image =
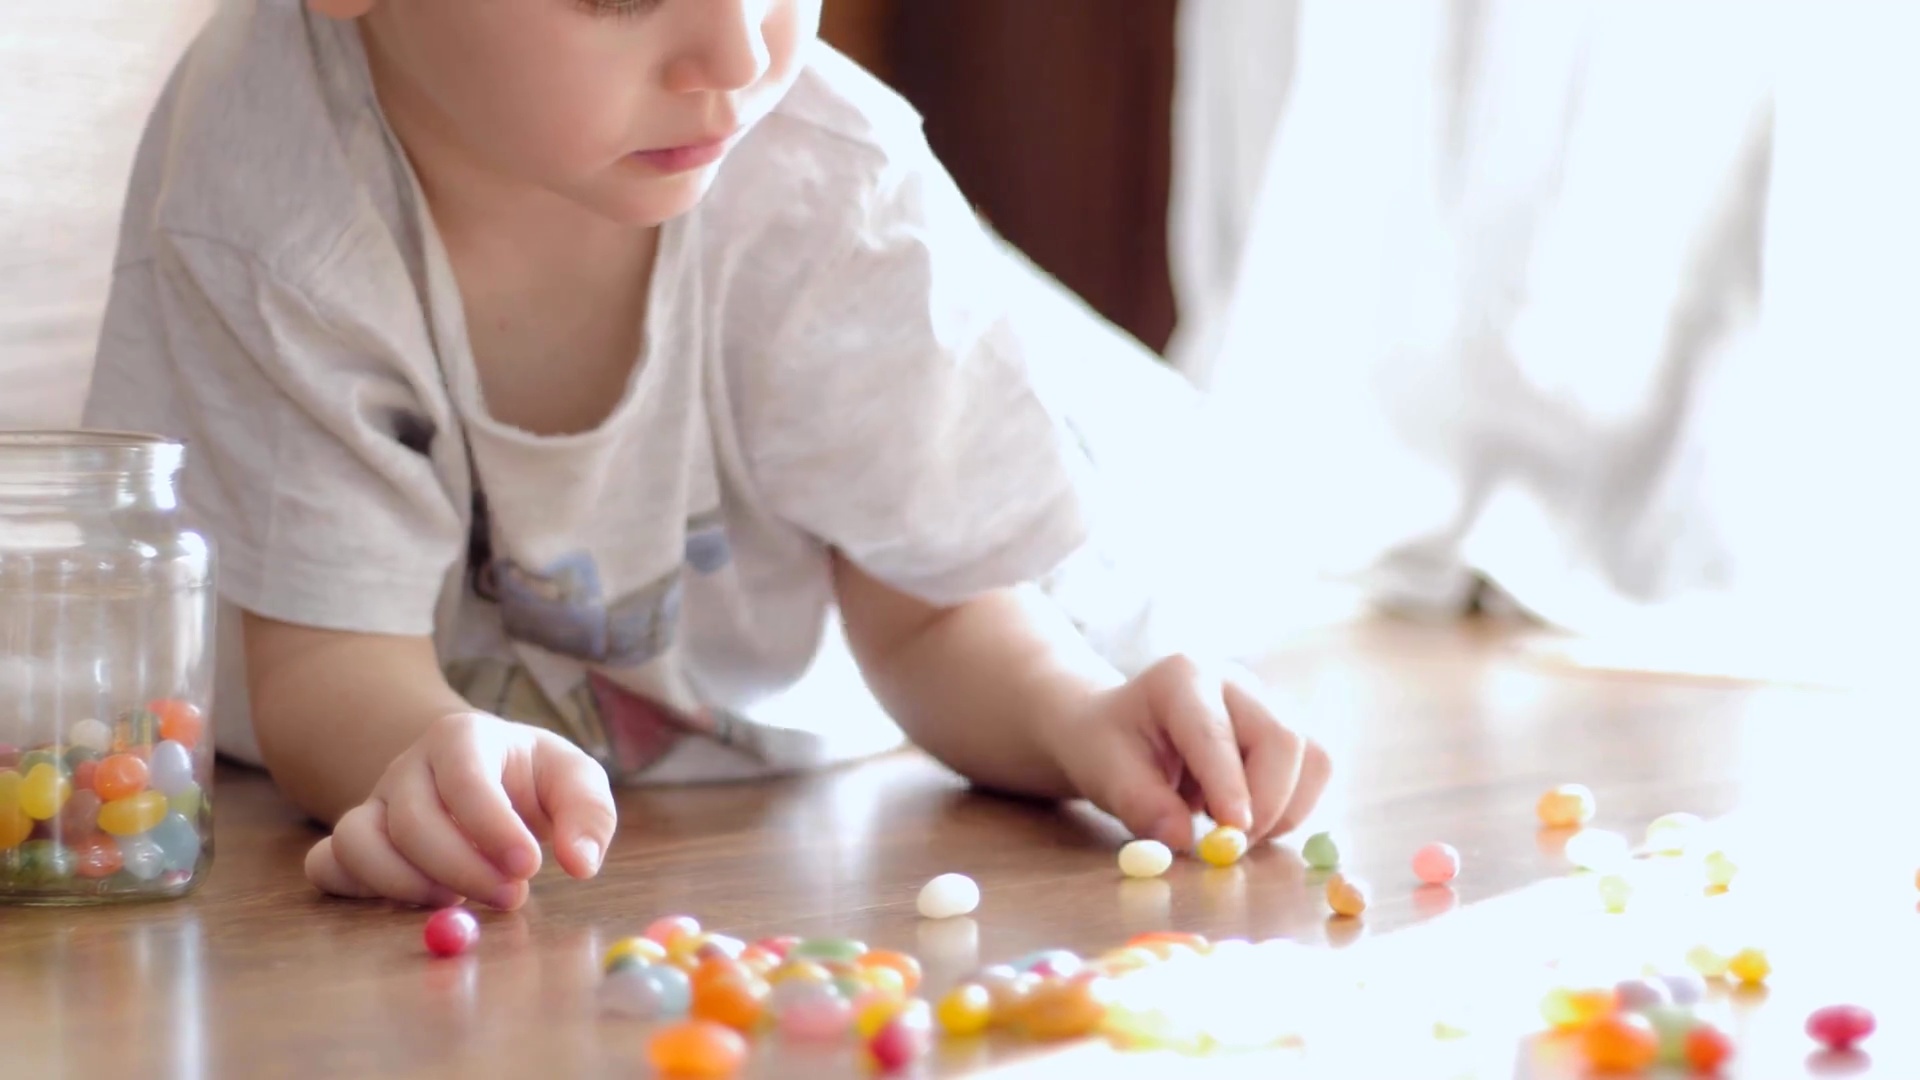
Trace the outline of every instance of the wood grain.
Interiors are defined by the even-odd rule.
[[[436,962],[421,950],[421,912],[320,899],[303,883],[298,865],[314,834],[260,776],[228,771],[219,778],[218,854],[208,885],[186,901],[112,909],[0,911],[0,1037],[9,1076],[645,1076],[643,1025],[595,1014],[596,956],[661,913],[688,912],[743,938],[778,932],[851,935],[919,954],[935,989],[984,964],[1052,945],[1097,952],[1138,931],[1171,927],[1217,936],[1294,937],[1318,964],[1284,963],[1235,994],[1281,1003],[1369,984],[1359,1032],[1316,1031],[1306,1053],[1200,1063],[1079,1046],[1045,1052],[986,1044],[944,1048],[935,1074],[1366,1076],[1391,1051],[1394,1076],[1556,1076],[1553,1044],[1515,1059],[1552,959],[1617,978],[1715,932],[1769,947],[1778,969],[1768,1001],[1726,994],[1715,1005],[1752,1050],[1744,1077],[1822,1075],[1798,1026],[1811,1006],[1848,996],[1879,1008],[1884,1029],[1871,1046],[1873,1075],[1912,1076],[1920,1060],[1905,974],[1918,959],[1912,816],[1903,778],[1912,738],[1885,701],[1745,685],[1575,675],[1531,666],[1499,633],[1378,623],[1277,656],[1267,671],[1288,701],[1337,746],[1343,779],[1314,825],[1343,832],[1351,871],[1375,882],[1375,906],[1361,922],[1329,921],[1316,877],[1284,843],[1221,872],[1182,859],[1165,880],[1121,882],[1111,859],[1122,834],[1101,815],[976,796],[939,767],[911,753],[796,781],[623,793],[623,828],[602,877],[584,885],[545,872],[523,912],[485,915],[483,940],[470,956]],[[1543,787],[1574,778],[1596,788],[1602,825],[1635,835],[1653,815],[1680,808],[1719,817],[1737,838],[1742,877],[1728,896],[1706,898],[1680,862],[1654,868],[1627,916],[1600,915],[1590,879],[1568,877],[1558,837],[1535,832],[1530,806]],[[976,876],[986,900],[972,919],[925,923],[913,912],[916,889],[932,875],[953,869]],[[1405,861],[1418,844],[1443,837],[1462,849],[1467,868],[1452,892],[1414,889]],[[754,1076],[862,1076],[849,1053],[795,1053],[765,1042]],[[1442,1045],[1428,1032],[1440,1003],[1474,1020],[1475,1038]]]

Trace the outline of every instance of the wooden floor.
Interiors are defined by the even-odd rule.
[[[206,887],[186,901],[111,910],[0,910],[0,1060],[8,1077],[644,1076],[644,1026],[595,1013],[596,956],[661,913],[688,912],[735,936],[845,934],[919,954],[935,991],[975,967],[1050,945],[1097,952],[1138,931],[1170,927],[1224,937],[1297,939],[1256,973],[1195,984],[1190,1004],[1214,994],[1299,1025],[1306,1050],[1199,1063],[1079,1045],[1045,1051],[987,1044],[946,1047],[933,1074],[1104,1076],[1559,1076],[1564,1046],[1524,1044],[1548,985],[1636,976],[1643,961],[1673,966],[1693,943],[1767,947],[1777,971],[1763,995],[1720,994],[1709,1011],[1741,1037],[1744,1062],[1731,1076],[1920,1075],[1920,996],[1912,988],[1920,942],[1913,870],[1920,863],[1911,793],[1913,703],[1730,684],[1587,675],[1533,665],[1494,634],[1378,623],[1275,660],[1268,670],[1337,746],[1342,780],[1319,822],[1344,832],[1350,867],[1374,883],[1375,906],[1361,922],[1332,921],[1292,842],[1254,852],[1240,867],[1213,871],[1183,859],[1163,881],[1122,882],[1112,860],[1122,835],[1103,818],[973,796],[939,767],[910,754],[796,782],[625,794],[622,831],[601,878],[585,884],[544,876],[524,912],[485,916],[482,943],[465,958],[432,961],[421,950],[422,913],[318,898],[300,879],[300,857],[315,836],[260,777],[230,772],[220,778],[217,864]],[[1708,898],[1693,863],[1636,861],[1637,894],[1625,915],[1602,914],[1592,878],[1570,876],[1557,837],[1536,832],[1530,809],[1544,787],[1572,779],[1598,791],[1601,825],[1636,838],[1654,815],[1684,808],[1716,819],[1743,872],[1727,895]],[[1811,1007],[1845,999],[1873,1005],[1883,1024],[1864,1059],[1815,1058],[1800,1026]],[[975,875],[986,899],[972,919],[923,923],[913,911],[918,886],[945,870]],[[862,1076],[850,1055],[788,1053],[768,1039],[755,1054],[754,1076]],[[1417,845],[1438,838],[1459,846],[1467,866],[1453,891],[1414,888],[1406,861]],[[1436,1040],[1436,1020],[1467,1031],[1467,1038]]]

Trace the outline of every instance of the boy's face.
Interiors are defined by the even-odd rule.
[[[443,172],[490,184],[531,185],[560,195],[614,220],[637,225],[655,225],[695,207],[732,142],[776,105],[797,74],[801,50],[817,35],[821,0],[309,0],[323,15],[361,17],[386,108],[414,153],[458,164]]]

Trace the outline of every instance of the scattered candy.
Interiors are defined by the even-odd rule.
[[[1628,979],[1616,985],[1613,993],[1619,1009],[1631,1012],[1643,1012],[1652,1007],[1668,1005],[1674,1002],[1665,982],[1652,979]]]
[[[677,968],[663,964],[646,965],[628,964],[614,969],[602,982],[600,991],[602,1007],[607,1011],[643,1020],[677,1020],[686,1016],[691,1006],[692,988],[687,976]]]
[[[644,937],[669,950],[682,939],[699,935],[702,931],[698,921],[690,916],[677,915],[659,918],[649,925],[643,933]]]
[[[825,987],[814,987],[814,993],[784,1005],[777,1013],[777,1027],[784,1037],[804,1041],[824,1041],[843,1037],[853,1025],[853,1006],[847,999]]]
[[[1437,842],[1425,845],[1417,851],[1413,858],[1413,870],[1418,879],[1427,885],[1443,885],[1453,880],[1459,872],[1460,858],[1458,851],[1451,845]]]
[[[1659,1037],[1648,1018],[1632,1013],[1618,1013],[1597,1018],[1584,1031],[1582,1046],[1587,1061],[1594,1069],[1604,1072],[1636,1073],[1655,1063],[1659,1050]]]
[[[644,937],[628,937],[615,942],[604,953],[602,959],[602,971],[610,972],[622,964],[629,961],[644,964],[656,964],[664,962],[667,957],[666,950],[659,943]]]
[[[1733,1054],[1733,1046],[1729,1037],[1712,1025],[1703,1022],[1696,1025],[1686,1036],[1684,1047],[1685,1062],[1697,1073],[1708,1074],[1716,1072]]]
[[[1079,1038],[1093,1032],[1104,1019],[1109,1005],[1110,983],[1106,978],[1089,972],[1069,979],[1041,981],[1019,1011],[1020,1026],[1029,1038],[1045,1041]]]
[[[1676,1005],[1648,1007],[1641,1014],[1646,1018],[1656,1035],[1658,1046],[1657,1060],[1662,1064],[1679,1065],[1686,1063],[1686,1039],[1699,1023],[1692,1010]]]
[[[1633,890],[1630,881],[1619,874],[1608,874],[1598,881],[1598,891],[1607,912],[1616,914],[1624,912]]]
[[[708,1078],[729,1076],[738,1071],[746,1060],[748,1049],[745,1039],[737,1032],[723,1025],[705,1021],[694,1020],[679,1023],[661,1030],[652,1037],[647,1046],[648,1059],[657,1071],[667,1076]]]
[[[1832,1051],[1846,1051],[1873,1033],[1877,1023],[1871,1011],[1859,1006],[1842,1004],[1824,1007],[1813,1012],[1806,1022],[1805,1029],[1809,1036]]]
[[[1660,976],[1660,981],[1664,986],[1668,996],[1675,1005],[1690,1006],[1698,1003],[1704,999],[1706,990],[1704,980],[1699,974],[1687,973]]]
[[[1154,878],[1165,874],[1172,864],[1173,854],[1168,846],[1158,841],[1146,839],[1137,839],[1126,844],[1119,850],[1118,863],[1122,874],[1130,878]]]
[[[1541,1003],[1541,1014],[1550,1026],[1559,1031],[1574,1031],[1583,1029],[1600,1018],[1613,1012],[1617,1006],[1613,991],[1600,989],[1574,990],[1556,988],[1548,993]]]
[[[425,947],[435,956],[450,957],[463,953],[477,941],[480,933],[479,925],[472,913],[462,907],[454,906],[436,911],[426,922],[424,936]]]
[[[986,988],[976,983],[962,983],[949,991],[941,1000],[936,1009],[936,1018],[943,1031],[954,1037],[966,1037],[980,1034],[991,1024],[993,1017],[993,998]]]
[[[891,1016],[883,1026],[870,1037],[867,1049],[877,1067],[884,1072],[899,1070],[927,1054],[931,1044],[931,1025],[925,1003],[916,1001],[913,1005]]]
[[[816,938],[805,940],[794,946],[788,954],[790,958],[836,961],[850,964],[859,960],[869,949],[865,944],[856,940],[840,938]]]
[[[1763,951],[1755,948],[1745,948],[1734,954],[1727,963],[1727,973],[1744,985],[1757,985],[1764,982],[1771,972],[1770,962]]]
[[[980,902],[980,889],[973,879],[963,874],[949,873],[936,876],[924,886],[918,896],[917,905],[919,913],[923,918],[942,919],[966,915],[976,910]]]
[[[1536,805],[1536,814],[1542,825],[1552,828],[1569,828],[1583,826],[1595,816],[1596,804],[1593,792],[1583,784],[1563,784],[1552,789],[1541,796]]]
[[[1604,875],[1617,873],[1628,865],[1631,859],[1631,849],[1626,839],[1618,833],[1596,829],[1582,829],[1567,840],[1564,854],[1576,867]]]
[[[1370,902],[1369,893],[1364,883],[1336,873],[1326,883],[1326,897],[1329,905],[1338,916],[1357,917],[1364,913]]]
[[[1320,832],[1312,835],[1305,841],[1301,851],[1302,857],[1311,869],[1328,870],[1336,869],[1340,864],[1340,855],[1337,844],[1329,832]]]
[[[1689,950],[1685,959],[1689,968],[1704,978],[1709,979],[1719,978],[1727,975],[1729,958],[1706,945],[1699,945]]]
[[[770,991],[766,983],[742,968],[736,972],[730,971],[695,978],[692,982],[691,1016],[699,1020],[711,1021],[742,1031],[751,1031],[765,1015],[765,1004]],[[722,965],[735,962],[722,960]]]
[[[858,957],[856,966],[865,970],[871,975],[884,971],[896,975],[901,983],[899,993],[913,994],[922,982],[922,967],[918,960],[902,952],[881,949],[868,951]]]
[[[1646,833],[1646,849],[1654,854],[1674,856],[1685,854],[1700,832],[1705,822],[1692,813],[1676,812],[1663,815],[1649,824]]]
[[[1248,851],[1248,838],[1244,831],[1231,826],[1218,826],[1201,838],[1195,851],[1201,860],[1215,867],[1226,867],[1238,862]]]
[[[1739,869],[1724,852],[1716,851],[1706,856],[1704,863],[1705,874],[1710,887],[1723,889],[1729,887]]]

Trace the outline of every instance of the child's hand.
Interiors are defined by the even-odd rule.
[[[1121,820],[1137,836],[1159,840],[1178,850],[1194,843],[1192,813],[1203,810],[1218,823],[1242,828],[1256,843],[1297,827],[1322,795],[1331,769],[1325,749],[1284,726],[1265,704],[1251,675],[1209,676],[1188,658],[1176,656],[1160,663],[1124,685],[1093,697],[1085,710],[1062,718],[1052,738],[1060,763],[1081,794]]]
[[[554,733],[480,713],[462,713],[440,719],[387,768],[368,799],[342,816],[331,836],[315,845],[305,862],[308,879],[322,891],[348,897],[380,897],[430,906],[443,906],[466,898],[503,909],[516,908],[526,900],[529,880],[541,865],[540,841],[550,840],[563,868],[576,879],[595,875],[616,825],[616,814],[605,769],[587,754]]]

